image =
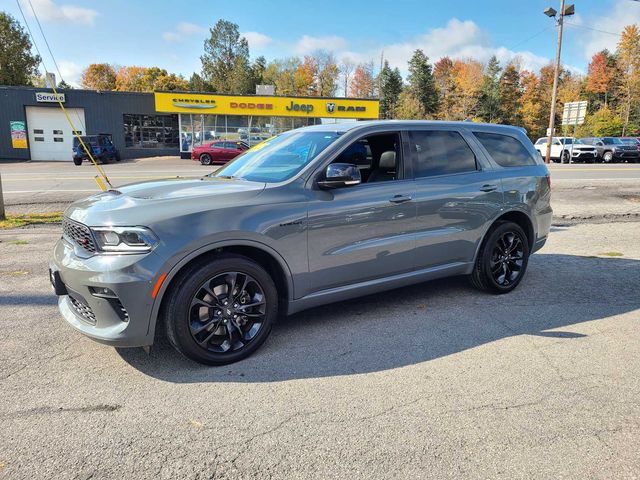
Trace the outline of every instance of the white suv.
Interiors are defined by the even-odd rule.
[[[557,162],[565,163],[569,163],[570,159],[575,162],[578,161],[593,163],[597,157],[597,149],[591,145],[583,144],[581,141],[571,137],[553,137],[551,148],[551,159]],[[535,142],[534,147],[541,155],[544,158],[546,154],[547,144],[547,137],[542,137]]]

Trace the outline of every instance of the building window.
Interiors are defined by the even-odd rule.
[[[175,148],[179,146],[178,120],[177,115],[151,115],[123,114],[123,122],[125,138],[125,146],[128,148]]]
[[[34,141],[39,142],[44,142],[44,137],[34,137]]]
[[[54,137],[54,142],[62,142],[64,141],[63,138],[59,137]]]
[[[42,129],[34,129],[34,134],[44,134],[44,130]]]
[[[56,135],[63,135],[63,131],[61,130],[53,130],[53,134]]]

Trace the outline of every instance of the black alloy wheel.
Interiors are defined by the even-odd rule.
[[[203,165],[211,165],[212,161],[212,159],[210,155],[206,153],[205,153],[200,156],[200,163]]]
[[[570,161],[570,156],[569,152],[565,150],[564,152],[563,150],[562,156],[561,163],[569,163]]]
[[[245,273],[234,271],[221,273],[203,283],[191,300],[189,315],[189,325],[191,334],[198,345],[207,350],[219,353],[238,350],[244,347],[256,337],[263,325],[266,312],[266,303],[264,291],[258,282],[251,276]]]
[[[511,222],[501,222],[494,226],[487,235],[478,254],[473,272],[471,276],[471,281],[474,286],[482,290],[500,294],[510,292],[521,282],[526,270],[530,251],[527,236],[518,224]]]
[[[184,356],[200,363],[211,365],[223,365],[238,361],[248,356],[260,347],[268,336],[278,313],[278,292],[270,275],[263,267],[247,257],[222,253],[213,258],[206,258],[181,271],[165,295],[161,311],[161,318],[164,322],[169,342]]]

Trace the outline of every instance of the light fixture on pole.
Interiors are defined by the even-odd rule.
[[[569,5],[565,7],[565,0],[561,0],[560,7],[560,12],[557,21],[558,31],[556,55],[554,73],[554,78],[552,91],[551,108],[547,138],[547,145],[545,159],[545,163],[550,163],[551,145],[554,133],[558,83],[560,66],[560,62],[564,17],[575,14],[575,8],[573,4]],[[551,18],[556,18],[558,12],[550,6],[544,10],[544,14]]]

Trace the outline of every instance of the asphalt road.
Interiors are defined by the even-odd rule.
[[[82,337],[59,317],[45,269],[59,228],[43,227],[0,232],[0,479],[108,479],[389,478],[637,478],[640,474],[640,295],[640,230],[637,223],[580,224],[554,227],[547,247],[531,258],[528,273],[520,287],[509,295],[493,296],[476,292],[462,278],[434,282],[303,312],[276,325],[268,342],[251,358],[228,367],[206,368],[183,359],[164,343],[155,346],[148,357],[141,349],[115,350]]]
[[[99,191],[94,179],[97,172],[89,163],[77,168],[70,162],[23,162],[0,164],[0,171],[7,210],[11,213],[18,213],[63,210],[70,202]],[[581,164],[567,165],[551,164],[554,206],[559,219],[574,216],[574,206],[580,211],[585,203],[594,205],[595,211],[588,213],[592,219],[601,214],[595,207],[603,201],[610,203],[611,208],[619,213],[640,212],[640,193],[640,164]],[[196,162],[172,157],[161,157],[110,164],[102,166],[115,187],[130,183],[174,176],[199,176],[213,171],[216,167],[205,167]],[[611,192],[620,192],[620,197],[611,196]]]

